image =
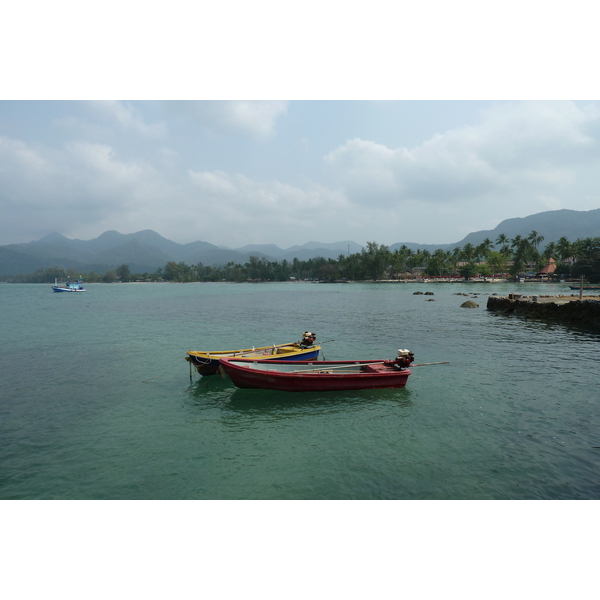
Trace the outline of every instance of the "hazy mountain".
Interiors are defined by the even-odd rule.
[[[299,260],[308,260],[317,257],[322,257],[326,259],[337,259],[341,253],[342,254],[347,255],[347,250],[343,252],[339,250],[334,250],[322,247],[314,248],[314,249],[295,246],[296,250],[290,250],[285,252],[282,258],[287,260],[288,262],[292,262],[296,258]],[[362,249],[362,246],[358,247]]]
[[[393,244],[389,249],[394,250],[404,245],[413,250],[419,249],[433,251],[438,248],[445,250],[451,250],[457,246],[462,247],[466,244],[479,245],[484,239],[489,238],[494,244],[499,235],[504,233],[510,240],[518,235],[526,237],[534,230],[543,237],[542,248],[552,241],[557,242],[560,237],[565,237],[572,242],[579,238],[600,237],[600,209],[595,209],[588,211],[578,211],[564,209],[555,211],[548,211],[521,218],[513,218],[502,221],[494,230],[482,230],[468,234],[463,240],[452,244],[428,245],[404,242]]]
[[[101,273],[123,264],[128,264],[132,273],[154,272],[157,268],[153,265],[163,266],[172,259],[169,255],[163,252],[156,247],[141,243],[138,239],[133,238],[121,244],[102,251],[96,254],[91,269],[85,269]]]
[[[301,246],[293,246],[287,249],[286,253],[294,252],[298,250],[317,250],[324,249],[336,253],[336,258],[340,254],[351,254],[360,252],[363,247],[360,245],[352,241],[345,241],[330,243],[315,242],[311,241]]]
[[[578,211],[563,209],[564,210],[548,211],[521,218],[515,218],[504,220],[493,230],[475,232],[468,235],[456,245],[464,246],[467,242],[475,245],[480,244],[487,236],[493,243],[502,232],[509,238],[513,238],[517,235],[524,237],[530,234],[533,229],[544,238],[542,246],[546,245],[550,242],[557,242],[560,237],[565,237],[572,242],[579,238],[600,237],[600,208],[588,211]]]
[[[310,242],[303,245],[282,249],[272,244],[246,246],[242,248],[232,249],[217,246],[203,241],[181,244],[168,240],[151,229],[124,235],[116,231],[108,231],[92,240],[69,239],[58,233],[52,233],[38,240],[23,244],[0,245],[0,275],[27,274],[46,267],[60,267],[101,273],[127,263],[133,273],[153,272],[171,261],[194,265],[200,263],[210,266],[224,265],[230,262],[242,264],[247,263],[251,255],[279,261],[307,260],[319,256],[336,259],[341,255],[353,254],[361,251],[362,246],[351,241],[330,243]],[[432,251],[438,248],[447,250],[470,243],[476,246],[488,237],[493,243],[501,233],[512,239],[517,235],[528,236],[533,229],[544,238],[543,246],[564,236],[571,241],[588,237],[600,237],[600,209],[586,211],[561,210],[544,212],[522,218],[515,218],[502,221],[494,230],[484,230],[471,233],[458,243],[441,245],[400,242],[390,246],[391,251],[404,245],[414,250],[421,249]]]
[[[281,260],[284,256],[286,251],[273,244],[265,244],[261,245],[257,244],[252,245],[248,245],[240,248],[236,248],[236,251],[249,254],[255,255],[259,255],[270,256]]]
[[[331,243],[324,243],[311,241],[301,246],[296,245],[286,249],[282,249],[277,246],[272,244],[256,245],[250,245],[235,249],[236,251],[257,255],[264,255],[272,259],[293,261],[294,257],[300,260],[306,260],[319,256],[328,259],[337,259],[341,253],[345,255],[361,252],[362,246],[352,241],[343,241]]]
[[[179,244],[163,237],[150,229],[130,234],[122,234],[112,229],[91,240],[69,239],[56,232],[29,243],[0,246],[0,275],[12,275],[20,273],[30,273],[45,267],[73,268],[83,271],[93,271],[102,273],[126,263],[133,273],[152,272],[172,261],[194,265],[200,263],[211,266],[225,265],[230,262],[245,264],[252,255],[272,261],[285,259],[291,262],[295,258],[305,260],[319,256],[326,258],[336,258],[350,246],[352,251],[359,251],[362,247],[352,242],[342,242],[331,244],[309,243],[305,246],[295,246],[296,250],[283,250],[274,245],[253,245],[234,250],[201,241]]]

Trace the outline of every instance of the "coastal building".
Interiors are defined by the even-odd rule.
[[[537,276],[544,277],[552,276],[555,272],[557,267],[557,263],[554,259],[550,257],[547,264],[537,273]]]

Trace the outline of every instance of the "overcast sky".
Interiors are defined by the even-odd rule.
[[[110,229],[126,234],[149,228],[180,244],[200,240],[231,247],[272,242],[283,248],[312,241],[405,242],[440,244],[457,242],[472,231],[494,228],[504,219],[564,208],[587,210],[600,208],[600,103],[576,87],[573,98],[592,98],[571,102],[568,83],[593,81],[584,59],[594,47],[594,19],[577,20],[577,31],[563,32],[569,21],[562,10],[549,7],[542,16],[532,3],[508,3],[502,15],[493,14],[495,28],[473,28],[473,18],[489,22],[490,14],[473,13],[474,3],[457,2],[449,12],[445,3],[426,2],[422,9],[403,9],[404,20],[386,18],[388,5],[374,0],[368,13],[358,10],[339,14],[334,3],[310,3],[280,31],[272,28],[273,4],[260,0],[250,12],[241,3],[229,2],[204,14],[203,27],[179,15],[174,29],[173,12],[140,15],[134,2],[121,2],[117,25],[106,10],[93,15],[96,26],[84,32],[59,19],[62,2],[38,17],[32,29],[7,28],[0,44],[3,54],[19,45],[20,52],[5,63],[0,98],[0,244],[28,242],[55,231],[71,238],[91,239]],[[9,7],[23,22],[27,22],[27,5]],[[236,10],[226,29],[206,25],[229,17]],[[294,101],[247,101],[243,98],[300,98]],[[523,32],[535,22],[537,35],[535,42]],[[126,32],[126,23],[136,21],[136,39]],[[319,5],[319,22],[306,13]],[[518,23],[511,18],[510,7],[519,9]],[[427,18],[426,38],[417,25]],[[329,23],[337,36],[323,37]],[[116,101],[112,98],[150,98],[136,101]],[[581,55],[570,62],[568,51]]]
[[[586,210],[600,208],[600,102],[370,101],[164,101],[4,101],[0,103],[0,244],[27,242],[56,231],[70,238],[91,239],[112,228],[124,234],[149,228],[179,243],[201,240],[234,248],[253,243],[273,243],[283,248],[311,241],[374,241],[388,245],[398,242],[455,243],[472,231],[494,228],[503,219],[563,208]]]

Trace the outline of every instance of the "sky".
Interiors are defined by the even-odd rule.
[[[459,1],[450,13],[442,2],[437,18],[428,21],[427,39],[401,21],[384,19],[385,3],[374,2],[368,15],[355,10],[339,16],[333,3],[319,3],[322,22],[315,24],[304,12],[282,31],[272,29],[272,4],[259,1],[252,10],[230,1],[206,14],[199,32],[183,18],[163,43],[157,44],[158,27],[168,30],[169,16],[135,13],[136,3],[123,2],[119,26],[100,13],[94,17],[118,34],[110,39],[92,29],[80,33],[61,23],[50,33],[42,21],[56,12],[43,13],[28,40],[8,30],[0,50],[20,42],[20,70],[11,61],[0,85],[0,245],[29,242],[56,231],[70,238],[93,239],[109,229],[127,233],[150,229],[180,244],[200,240],[235,249],[250,244],[275,244],[284,249],[311,241],[444,244],[457,242],[473,231],[492,229],[505,219],[560,209],[588,210],[599,208],[600,104],[596,90],[574,85],[590,79],[583,54],[573,63],[566,52],[590,54],[593,26],[585,21],[568,37],[569,18],[551,7],[542,18],[529,2],[518,4],[521,21],[516,26],[508,15],[494,15],[497,29],[474,30],[471,19],[490,18]],[[208,23],[221,23],[233,6],[238,10],[232,31],[212,33]],[[420,24],[435,2],[420,9],[406,9],[405,16]],[[539,26],[536,45],[522,33],[529,20]],[[125,36],[125,24],[138,17],[139,39]],[[327,23],[335,22],[337,35],[323,38]],[[507,24],[514,30],[509,47],[504,43]],[[245,18],[254,23],[251,32],[242,26]],[[28,8],[10,8],[24,18]],[[455,18],[450,32],[443,27]],[[194,55],[180,51],[194,47]],[[368,29],[376,20],[379,30]],[[69,47],[68,36],[78,43]]]

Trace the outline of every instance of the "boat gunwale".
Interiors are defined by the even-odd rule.
[[[394,363],[389,360],[372,359],[368,360],[324,361],[313,360],[309,361],[279,361],[273,360],[265,361],[253,359],[245,359],[225,358],[221,361],[227,366],[244,372],[264,374],[286,377],[295,377],[310,378],[315,377],[322,378],[326,376],[331,377],[344,377],[353,376],[353,378],[362,377],[386,377],[397,374],[404,374],[408,377],[412,373],[409,368],[398,370],[372,371],[368,372],[362,371],[343,371],[335,372],[327,371],[328,367],[340,366],[350,368],[359,368],[376,364]],[[303,371],[297,368],[310,365],[316,367],[311,371]],[[288,368],[288,370],[276,370],[277,365]]]
[[[308,351],[320,351],[322,346],[316,345],[310,346],[302,349],[296,341],[294,343],[246,349],[226,351],[187,351],[187,355],[191,357],[197,357],[211,359],[232,358],[236,358],[236,355],[255,353],[255,352],[260,354],[262,351],[269,350],[287,348],[292,347],[298,350],[298,353]],[[256,360],[256,357],[251,357],[250,360]],[[266,356],[273,356],[272,354]],[[243,358],[241,355],[239,358]]]

